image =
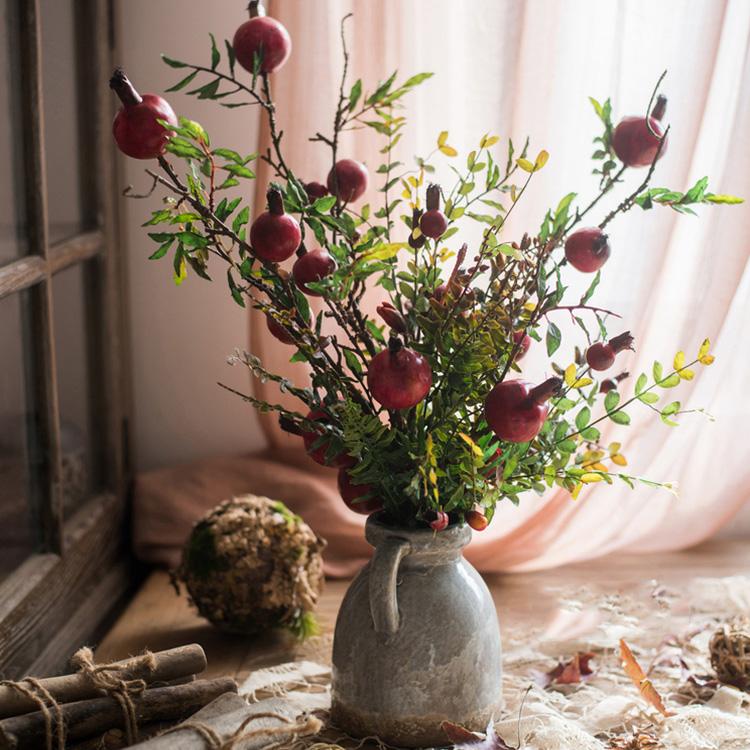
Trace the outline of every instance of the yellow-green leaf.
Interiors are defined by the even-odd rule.
[[[577,389],[590,385],[594,382],[590,377],[582,377],[574,381],[571,385],[572,388]]]
[[[456,149],[451,146],[447,145],[443,145],[438,148],[444,155],[451,157],[455,157],[458,153]]]
[[[523,170],[529,173],[533,172],[535,168],[533,164],[528,160],[524,158],[517,159],[517,165]]]
[[[480,142],[480,148],[488,148],[495,144],[499,141],[499,136],[489,136],[485,135]]]
[[[709,366],[715,361],[715,357],[712,355],[707,355],[700,357],[699,362],[705,366]]]
[[[395,256],[399,251],[407,246],[406,243],[385,243],[376,245],[357,259],[357,263],[362,263],[375,260],[386,260]]]
[[[692,370],[686,368],[679,371],[679,375],[683,380],[690,381],[694,378],[695,372]]]
[[[698,357],[699,359],[703,357],[709,353],[710,349],[710,341],[707,337],[702,343],[698,353]]]
[[[534,166],[534,171],[541,170],[546,164],[549,158],[549,153],[545,150],[541,150],[537,156]]]
[[[681,369],[685,366],[685,353],[682,351],[678,351],[674,358],[673,365],[674,369],[679,371]]]
[[[467,435],[465,433],[459,432],[458,434],[461,439],[470,447],[475,456],[479,458],[483,458],[483,452],[479,446]]]
[[[573,386],[573,384],[576,380],[576,367],[575,363],[569,365],[566,369],[564,373],[564,379],[567,386]]]
[[[578,483],[570,493],[573,500],[577,499],[583,487],[583,484],[579,483]]]
[[[448,131],[442,131],[439,135],[437,140],[437,144],[439,148],[446,144],[447,140],[449,134]]]
[[[599,482],[603,481],[602,475],[598,473],[590,473],[588,472],[579,477],[580,481],[585,484]]]

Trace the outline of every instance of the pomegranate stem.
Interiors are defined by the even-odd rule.
[[[561,389],[563,381],[558,377],[551,377],[536,386],[529,391],[529,398],[534,402],[538,404],[544,403]]]
[[[269,210],[272,214],[280,216],[284,214],[283,198],[281,192],[274,188],[270,188],[267,193],[267,198]]]
[[[109,82],[110,88],[114,90],[122,102],[125,107],[139,105],[143,100],[133,85],[127,77],[122,68],[119,67],[114,70]]]

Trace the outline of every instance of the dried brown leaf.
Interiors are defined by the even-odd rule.
[[[646,675],[634,656],[624,639],[620,639],[620,653],[622,666],[626,674],[638,689],[642,697],[664,716],[667,717],[674,714],[667,710],[660,695]]]

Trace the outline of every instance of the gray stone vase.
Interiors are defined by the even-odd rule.
[[[499,627],[493,600],[482,578],[461,554],[471,538],[470,527],[454,525],[439,534],[429,530],[406,530],[385,525],[380,514],[373,514],[366,523],[366,539],[375,549],[373,558],[356,577],[343,600],[336,624],[333,647],[332,721],[354,737],[375,735],[388,744],[405,747],[424,747],[450,744],[439,726],[445,719],[480,732],[501,706],[501,648]]]

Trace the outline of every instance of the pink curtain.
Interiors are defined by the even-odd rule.
[[[668,121],[672,123],[671,145],[656,174],[656,184],[682,189],[707,173],[714,191],[750,196],[750,46],[750,4],[742,0],[700,0],[660,3],[644,0],[603,3],[593,0],[552,3],[541,0],[479,0],[461,5],[449,0],[328,0],[305,4],[296,0],[272,0],[269,12],[286,24],[295,43],[292,58],[273,81],[289,164],[302,179],[326,181],[328,150],[307,140],[315,131],[329,132],[340,70],[339,19],[350,10],[351,82],[360,77],[371,84],[398,68],[403,76],[425,69],[438,74],[408,100],[409,134],[401,141],[401,161],[432,150],[438,131],[449,130],[451,144],[467,153],[487,131],[519,141],[530,134],[533,152],[546,147],[552,157],[504,232],[511,239],[538,225],[545,209],[573,189],[584,199],[596,189],[589,157],[598,127],[586,97],[613,97],[616,116],[643,112],[657,77],[667,67]],[[634,374],[649,369],[657,356],[669,363],[678,348],[694,353],[705,335],[713,340],[716,364],[679,389],[684,408],[705,407],[717,420],[687,414],[676,431],[664,425],[645,407],[633,410],[631,428],[606,427],[604,440],[621,440],[631,473],[680,483],[679,499],[662,490],[598,485],[585,490],[576,502],[561,491],[526,498],[519,508],[502,503],[489,530],[476,535],[468,556],[482,571],[529,570],[597,556],[614,551],[647,551],[685,547],[708,537],[731,519],[750,495],[750,471],[745,438],[750,412],[750,361],[746,348],[750,333],[750,211],[743,207],[703,209],[701,219],[680,216],[666,209],[637,210],[611,224],[612,253],[597,298],[600,305],[619,311],[637,340],[637,352],[618,362]],[[352,513],[342,513],[333,487],[327,494],[316,493],[314,510],[305,494],[287,499],[300,513],[321,515],[320,502],[330,504],[330,515],[319,531],[342,541],[329,550],[335,572],[354,572],[367,548],[357,531],[364,519]],[[268,335],[262,317],[251,315],[250,349],[269,367],[304,382],[304,366],[288,364],[289,349]],[[375,144],[369,131],[347,133],[341,153],[377,167]],[[272,420],[263,421],[272,457],[300,449],[299,439],[283,434]],[[543,352],[532,352],[524,366],[530,380],[548,375]],[[572,297],[591,280],[572,277]],[[261,170],[257,186],[261,192],[271,175]],[[256,383],[259,392],[274,399],[278,393]],[[626,189],[643,177],[631,174]],[[570,330],[569,360],[576,334]],[[377,292],[367,302],[374,308]],[[258,211],[265,197],[257,195]]]

